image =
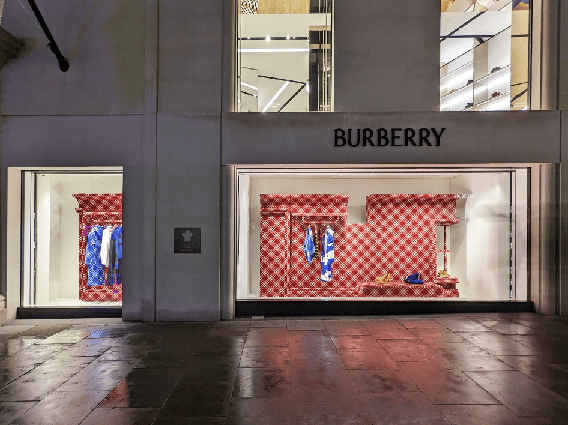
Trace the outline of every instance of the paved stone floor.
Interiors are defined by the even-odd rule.
[[[44,321],[19,320],[0,327],[0,424],[209,425],[262,425],[451,424],[469,425],[568,424],[568,319],[525,313],[519,314],[481,314],[375,318],[328,318],[288,320],[246,320],[212,323],[141,324],[99,319]]]

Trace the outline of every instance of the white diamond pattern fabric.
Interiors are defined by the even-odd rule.
[[[289,213],[285,212],[263,212],[261,220],[261,246],[260,293],[266,297],[282,297],[286,296],[286,289],[289,273]]]
[[[390,297],[456,297],[460,294],[455,288],[458,279],[442,280],[436,275],[437,255],[437,224],[454,224],[459,221],[455,216],[457,196],[444,194],[406,195],[377,194],[368,196],[366,203],[367,219],[365,224],[346,224],[348,195],[261,195],[261,259],[260,296],[265,297],[333,297],[371,296]],[[321,261],[307,263],[303,249],[307,226],[311,223],[320,244],[325,227],[323,222],[333,222],[335,260],[333,264],[333,279],[329,282],[321,282]],[[410,285],[403,282],[404,277],[415,272],[422,273],[426,285]],[[391,285],[378,289],[380,285],[374,282],[375,277],[390,273],[393,279]],[[281,254],[270,253],[271,249]]]

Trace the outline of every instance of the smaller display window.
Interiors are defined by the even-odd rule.
[[[67,170],[27,171],[23,172],[22,273],[21,306],[65,307],[97,305],[102,306],[121,306],[122,296],[122,172],[116,169],[91,171]]]

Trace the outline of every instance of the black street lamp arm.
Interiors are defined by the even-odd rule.
[[[55,55],[59,64],[59,67],[62,72],[66,72],[69,68],[69,64],[67,60],[60,51],[56,42],[52,35],[35,2],[35,0],[28,0],[29,3],[33,11],[35,16],[44,32],[49,41],[48,47]]]

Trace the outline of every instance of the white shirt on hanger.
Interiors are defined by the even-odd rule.
[[[107,226],[103,232],[102,236],[100,257],[101,255],[101,261],[103,265],[108,266],[109,255],[110,245],[113,227],[111,226]]]

